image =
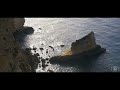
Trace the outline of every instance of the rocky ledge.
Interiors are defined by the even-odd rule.
[[[71,61],[75,62],[77,60],[86,59],[87,58],[91,58],[99,55],[105,52],[106,50],[106,49],[101,47],[101,46],[96,44],[95,35],[94,37],[94,32],[90,32],[89,34],[84,37],[80,39],[75,41],[75,42],[72,43],[71,48],[71,49],[67,51],[61,56],[52,57],[50,60],[51,63],[58,62],[66,62],[64,61],[68,62]]]

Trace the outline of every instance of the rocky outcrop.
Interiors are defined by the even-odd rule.
[[[23,28],[24,22],[25,24],[25,19],[23,18],[14,18],[14,26],[15,30],[22,30]]]
[[[34,70],[33,69],[33,68],[30,63],[31,60],[35,60],[34,59],[35,56],[32,56],[30,53],[29,51],[29,53],[21,49],[21,47],[16,39],[13,34],[14,33],[18,30],[22,30],[24,28],[23,26],[25,21],[24,18],[0,18],[0,72],[27,72],[36,71]],[[29,58],[30,57],[32,58]],[[34,68],[35,70],[35,67]]]
[[[71,50],[73,55],[76,54],[81,53],[85,51],[87,51],[96,47],[97,47],[97,45],[95,41],[95,37],[93,32],[90,32],[88,35],[78,40],[77,39],[75,43],[74,41],[71,46]]]
[[[94,33],[95,32],[90,32],[89,34],[84,37],[80,39],[75,41],[76,42],[73,42],[71,46],[71,50],[66,51],[62,56],[57,56],[50,59],[50,62],[58,61],[59,59],[59,62],[68,61],[69,62],[71,60],[76,61],[74,60],[84,59],[89,57],[93,57],[99,55],[107,50],[103,48],[101,48],[101,46],[96,44]]]

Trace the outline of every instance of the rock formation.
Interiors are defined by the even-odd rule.
[[[90,32],[89,34],[84,37],[80,39],[75,41],[76,42],[73,42],[71,46],[71,50],[66,51],[62,56],[57,56],[50,59],[50,62],[58,61],[59,59],[59,62],[68,61],[69,62],[71,60],[75,61],[77,58],[77,60],[90,57],[95,57],[93,56],[99,55],[104,52],[105,52],[106,49],[102,48],[101,47],[101,46],[96,44],[94,33],[95,32]]]
[[[21,30],[25,27],[23,27],[25,21],[24,18],[0,18],[0,72],[27,72],[36,71],[34,70],[33,69],[33,68],[30,63],[32,59],[33,60],[34,60],[34,56],[31,55],[29,51],[29,53],[23,50],[21,50],[21,48],[19,44],[16,40],[14,36],[13,37],[13,32],[14,34],[17,30]],[[31,57],[31,60],[28,58]],[[35,67],[34,68],[35,70]]]
[[[77,42],[73,42],[71,48],[72,53],[73,55],[76,54],[86,51],[87,51],[96,47],[97,45],[95,41],[94,33],[92,32],[91,31],[88,35],[78,40],[75,41]]]

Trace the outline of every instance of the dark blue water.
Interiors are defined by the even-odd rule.
[[[120,70],[120,18],[26,18],[26,21],[25,26],[32,26],[35,30],[35,31],[32,35],[28,35],[25,40],[26,41],[25,45],[29,47],[35,46],[38,47],[48,48],[49,45],[53,46],[55,49],[55,51],[50,53],[48,53],[52,56],[60,55],[60,54],[71,47],[71,43],[78,39],[79,39],[86,35],[90,32],[92,31],[95,33],[96,41],[99,44],[103,47],[107,49],[106,53],[103,54],[96,58],[97,59],[86,61],[80,61],[80,62],[73,65],[62,65],[58,63],[54,64],[50,64],[48,68],[49,68],[56,72],[119,72]],[[63,48],[61,48],[60,45],[63,44],[66,46]],[[47,57],[47,55],[43,53],[43,57]],[[36,72],[40,72],[38,68]],[[44,46],[41,45],[43,42]],[[41,30],[37,29],[40,28],[41,28]],[[41,54],[39,51],[37,52]]]

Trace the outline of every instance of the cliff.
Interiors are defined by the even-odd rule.
[[[50,59],[51,64],[52,62],[56,62],[57,61],[62,62],[66,61],[67,62],[68,60],[68,63],[71,59],[74,63],[76,61],[74,60],[79,60],[89,58],[100,55],[102,53],[106,51],[106,49],[102,48],[101,47],[101,46],[96,44],[95,35],[94,37],[94,32],[90,32],[89,34],[82,38],[78,40],[77,40],[71,44],[71,49],[67,51],[61,56],[57,56]]]
[[[25,21],[24,18],[0,18],[0,72],[29,72],[34,71],[31,65],[31,60],[29,60],[29,58],[30,56],[33,61],[34,57],[34,55],[33,57],[30,53],[23,51],[25,50],[22,50],[18,42],[14,36],[13,34],[18,30],[21,30],[25,28],[23,26]]]

